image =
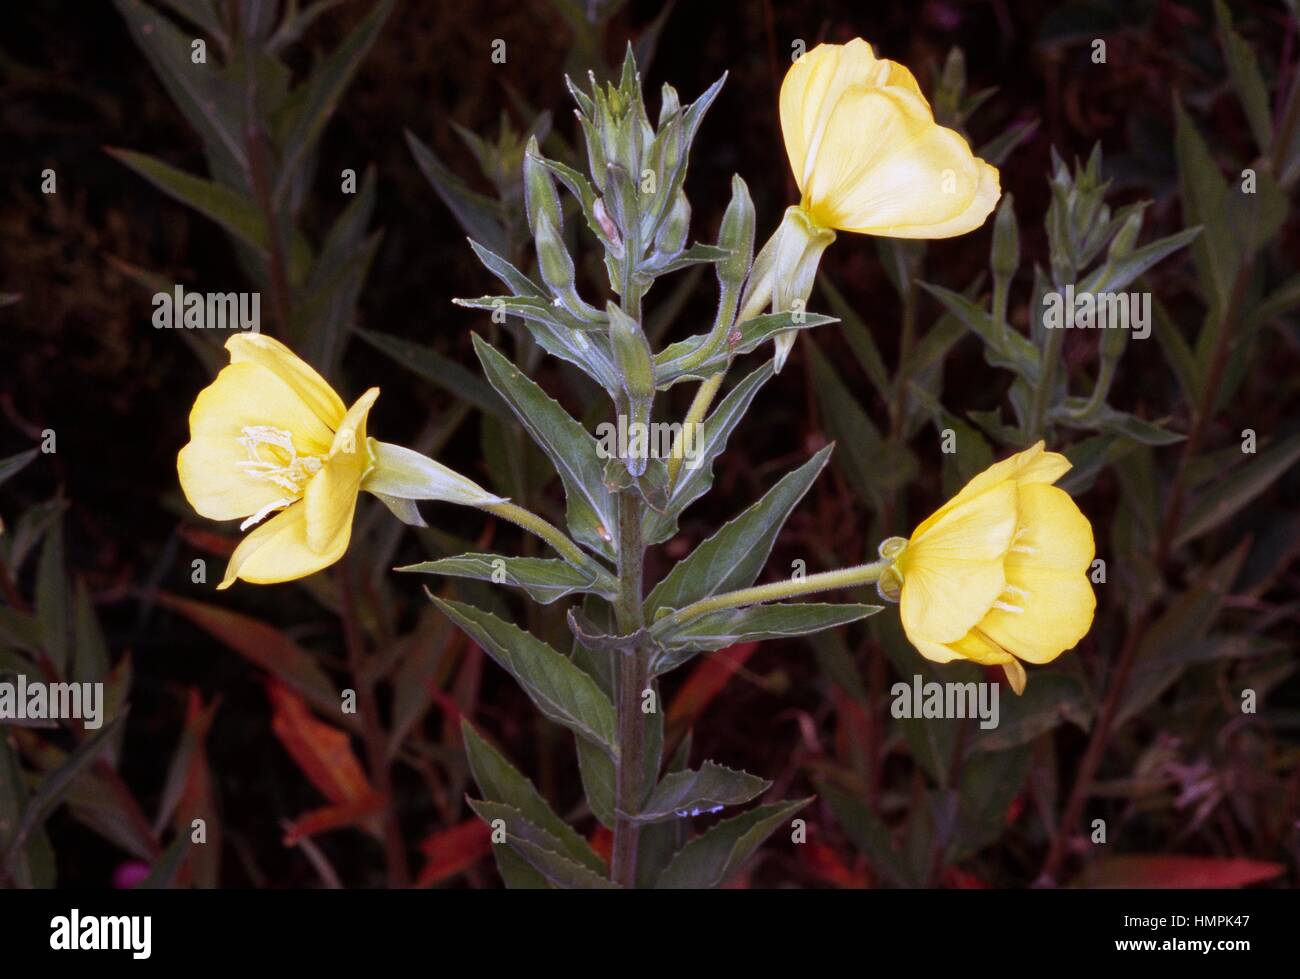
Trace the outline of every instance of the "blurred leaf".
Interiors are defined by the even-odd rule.
[[[872,869],[900,887],[918,887],[922,884],[915,876],[907,860],[894,848],[889,830],[877,816],[857,799],[828,784],[821,783],[818,790],[826,800],[844,832],[866,858]]]
[[[1007,828],[1007,811],[1025,779],[1030,759],[1030,745],[1024,744],[1007,751],[977,753],[966,760],[961,773],[960,808],[953,860],[957,862],[965,859],[997,840]],[[1030,685],[1036,684],[1039,678],[1035,674]]]
[[[1271,125],[1268,92],[1255,55],[1243,38],[1233,29],[1231,12],[1223,0],[1215,0],[1214,9],[1230,75],[1258,148],[1262,153],[1268,151],[1271,140]]]
[[[154,863],[148,875],[136,885],[137,889],[143,890],[158,889],[171,889],[176,886],[177,878],[189,852],[191,843],[189,835],[181,832]]]
[[[1114,724],[1115,728],[1141,713],[1179,678],[1190,657],[1197,651],[1198,641],[1204,637],[1217,618],[1224,599],[1230,592],[1246,556],[1249,542],[1243,541],[1216,565],[1204,571],[1200,580],[1174,599],[1161,617],[1148,628],[1136,653],[1134,663]]]
[[[395,336],[356,328],[355,334],[403,366],[482,411],[507,420],[511,417],[502,399],[488,384],[458,363],[430,348]]]
[[[688,844],[677,853],[658,879],[656,887],[660,889],[692,889],[717,887],[737,871],[774,831],[810,802],[811,798],[759,806],[743,814],[720,822]]]
[[[545,716],[567,727],[612,755],[616,752],[614,706],[592,679],[564,656],[523,630],[471,606],[430,596],[432,601],[504,669],[513,676]]]
[[[472,774],[484,797],[491,802],[509,806],[556,841],[556,849],[596,873],[604,873],[604,864],[583,838],[558,816],[529,780],[521,773],[493,746],[478,734],[468,721],[462,720],[461,729]]]
[[[306,701],[282,684],[272,681],[266,689],[272,706],[272,730],[297,766],[320,793],[333,803],[353,802],[375,794],[363,767],[353,751],[348,733],[335,726],[318,720],[310,713]],[[336,703],[333,711],[342,716],[340,705]]]
[[[632,821],[640,823],[652,823],[688,817],[719,810],[728,806],[742,805],[767,791],[772,786],[771,782],[747,773],[730,769],[710,761],[705,761],[699,770],[678,771],[665,776],[654,789]]]
[[[1296,435],[1273,444],[1256,458],[1246,455],[1243,463],[1226,476],[1220,474],[1209,488],[1190,507],[1174,544],[1177,548],[1220,525],[1277,482],[1300,458],[1300,435]]]
[[[1040,124],[1040,120],[1036,118],[1027,121],[1014,123],[996,137],[981,146],[976,155],[994,166],[1001,166],[1014,150],[1033,136]]]
[[[136,43],[144,53],[178,108],[200,136],[220,171],[248,174],[248,159],[241,127],[244,112],[236,93],[214,66],[193,64],[190,38],[168,19],[140,0],[113,0]]]
[[[1032,343],[1023,335],[1010,327],[1004,329],[993,321],[992,317],[972,300],[951,290],[921,281],[920,286],[936,298],[972,332],[984,342],[986,360],[990,366],[1013,370],[1033,386],[1039,383],[1042,371],[1039,353]]]
[[[54,522],[45,538],[38,565],[35,596],[36,615],[41,627],[42,644],[61,681],[67,675],[69,663],[71,614],[65,569],[62,522]]]
[[[758,648],[758,643],[745,643],[709,655],[692,670],[688,678],[677,691],[670,704],[667,716],[668,726],[679,733],[691,728],[707,707],[748,660]]]
[[[882,400],[888,403],[892,393],[892,384],[889,373],[870,329],[839,290],[824,276],[817,281],[828,300],[831,311],[841,322],[844,337]]]
[[[331,715],[339,712],[341,701],[337,690],[310,653],[278,629],[245,615],[159,591],[156,596],[157,603],[184,616],[259,668],[273,675],[301,695],[318,710]],[[340,722],[349,727],[356,727],[355,715],[341,714]]]
[[[34,448],[5,458],[0,460],[0,483],[5,482],[19,472],[34,460],[39,453],[39,449]]]
[[[491,831],[479,818],[472,818],[452,827],[436,831],[420,844],[420,848],[427,861],[417,880],[416,887],[428,887],[440,883],[465,871],[494,848],[490,841]]]
[[[503,212],[499,203],[470,190],[459,177],[446,167],[433,151],[408,130],[403,130],[409,146],[421,171],[470,239],[498,254],[508,252],[508,245],[503,225]]]
[[[1217,310],[1222,310],[1227,301],[1238,264],[1238,255],[1225,226],[1224,203],[1228,187],[1202,138],[1180,102],[1175,99],[1176,145],[1184,223],[1189,227],[1200,225],[1204,232],[1193,241],[1192,248],[1199,279],[1212,306]]]
[[[1091,888],[1186,888],[1197,889],[1236,888],[1271,880],[1287,872],[1284,865],[1239,858],[1227,858],[1155,854],[1104,856],[1088,865],[1068,886]]]
[[[15,859],[26,843],[28,838],[44,821],[65,796],[75,779],[99,757],[103,750],[111,744],[111,735],[125,719],[120,717],[108,722],[91,737],[81,742],[56,770],[46,775],[26,799],[14,829],[7,839],[7,848],[0,857],[0,865],[12,873]]]
[[[551,460],[563,482],[567,503],[567,523],[572,534],[581,543],[610,558],[614,557],[617,529],[616,502],[603,483],[604,460],[600,459],[598,444],[592,435],[534,382],[488,344],[475,335],[474,345],[488,380],[507,402],[520,422]]]
[[[327,119],[333,113],[344,90],[387,19],[395,0],[380,0],[342,43],[322,64],[315,68],[309,78],[291,93],[282,110],[275,141],[282,157],[272,199],[279,205],[285,200],[288,188],[302,162],[313,150]]]
[[[1135,250],[1117,259],[1109,259],[1082,280],[1076,288],[1076,294],[1087,292],[1096,294],[1120,291],[1164,258],[1195,240],[1201,231],[1201,227],[1190,227],[1182,231],[1158,240]]]
[[[747,587],[753,583],[765,564],[782,525],[824,467],[832,447],[826,446],[801,467],[785,476],[761,499],[696,547],[689,557],[683,560],[652,590],[644,605],[648,617],[653,621],[655,610],[662,608],[681,608],[714,594]]]

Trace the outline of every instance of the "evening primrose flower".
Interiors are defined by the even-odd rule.
[[[366,422],[380,389],[371,387],[349,409],[324,379],[283,344],[265,335],[240,333],[226,343],[232,361],[197,398],[189,417],[191,440],[178,454],[178,475],[185,497],[200,515],[216,520],[242,519],[241,530],[258,525],[235,549],[219,589],[227,588],[237,579],[264,584],[301,578],[335,563],[347,549],[358,495],[362,488],[375,494],[410,523],[420,519],[411,500],[430,499],[477,505],[501,501],[468,479],[411,450],[367,437]]]
[[[1077,644],[1090,628],[1096,601],[1086,573],[1096,552],[1090,523],[1067,493],[1052,484],[1071,467],[1064,455],[1045,451],[1041,441],[1029,449],[996,464],[971,480],[957,495],[917,527],[907,542],[895,537],[881,545],[881,555],[895,559],[880,581],[881,594],[899,599],[901,621],[907,637],[925,658],[939,663],[963,659],[986,665],[1001,665],[1014,691],[1022,693],[1027,679],[1021,661],[1044,665]]]
[[[785,147],[801,196],[800,203],[788,209],[781,225],[759,255],[741,307],[752,318],[771,300],[774,311],[790,310],[810,296],[820,256],[839,231],[903,238],[944,238],[966,233],[982,225],[1001,195],[998,169],[975,156],[964,137],[938,124],[912,73],[904,65],[875,57],[869,44],[860,38],[843,45],[822,43],[793,62],[782,85],[779,107]],[[776,337],[778,370],[793,344],[794,330]]]

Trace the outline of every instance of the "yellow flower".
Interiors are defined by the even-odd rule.
[[[909,641],[928,659],[940,663],[962,658],[982,664],[1001,665],[1017,694],[1024,690],[1026,678],[1021,662],[1045,664],[1077,644],[1090,628],[1096,601],[1086,574],[1095,552],[1091,525],[1068,494],[1052,484],[1071,467],[1063,454],[1045,452],[1042,443],[994,465],[970,481],[956,496],[916,528],[890,570],[901,579],[900,618]]]
[[[963,234],[981,226],[1000,196],[999,170],[974,156],[966,140],[953,130],[939,126],[912,73],[902,64],[874,57],[870,44],[859,38],[844,45],[822,44],[800,57],[787,72],[780,94],[780,119],[787,152],[802,197],[801,206],[816,225],[839,230],[902,238],[942,238]]]
[[[229,587],[237,578],[254,583],[273,583],[304,577],[336,562],[347,548],[358,495],[363,488],[376,494],[405,519],[419,520],[411,499],[441,499],[473,505],[499,500],[465,478],[412,451],[366,437],[366,419],[380,389],[371,387],[349,409],[321,376],[284,345],[266,335],[241,333],[226,342],[231,361],[197,397],[189,418],[191,440],[178,454],[178,476],[187,500],[200,515],[216,520],[243,519],[240,530],[261,524],[236,547],[219,588]]]

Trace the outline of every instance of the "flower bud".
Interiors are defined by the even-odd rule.
[[[616,364],[627,397],[631,426],[643,425],[642,430],[648,432],[655,387],[653,356],[647,339],[640,325],[615,304],[609,302],[607,309],[609,320],[609,337]],[[638,477],[645,472],[648,460],[645,455],[624,459],[630,476]]]
[[[537,141],[534,136],[529,141],[524,157],[523,170],[526,211],[530,228],[536,230],[538,223],[538,213],[544,212],[553,227],[558,231],[563,227],[562,212],[558,195],[551,173],[541,159]]]
[[[991,266],[995,277],[1003,281],[1008,281],[1013,277],[1018,266],[1020,257],[1018,230],[1014,209],[1013,195],[1007,192],[998,208],[994,225],[993,246],[991,256]]]
[[[689,230],[691,207],[684,192],[679,191],[675,197],[673,204],[655,239],[655,250],[665,256],[674,256],[681,252],[685,246]]]
[[[732,251],[732,255],[717,264],[717,273],[720,281],[724,287],[738,288],[749,273],[753,257],[755,226],[755,210],[746,185],[740,175],[734,175],[732,182],[732,197],[722,220],[717,244]]]

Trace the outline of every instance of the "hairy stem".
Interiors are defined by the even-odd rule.
[[[478,508],[518,525],[546,542],[571,564],[592,574],[594,579],[610,590],[614,590],[614,581],[607,571],[583,551],[563,532],[543,518],[516,504],[506,501],[483,504]]]

